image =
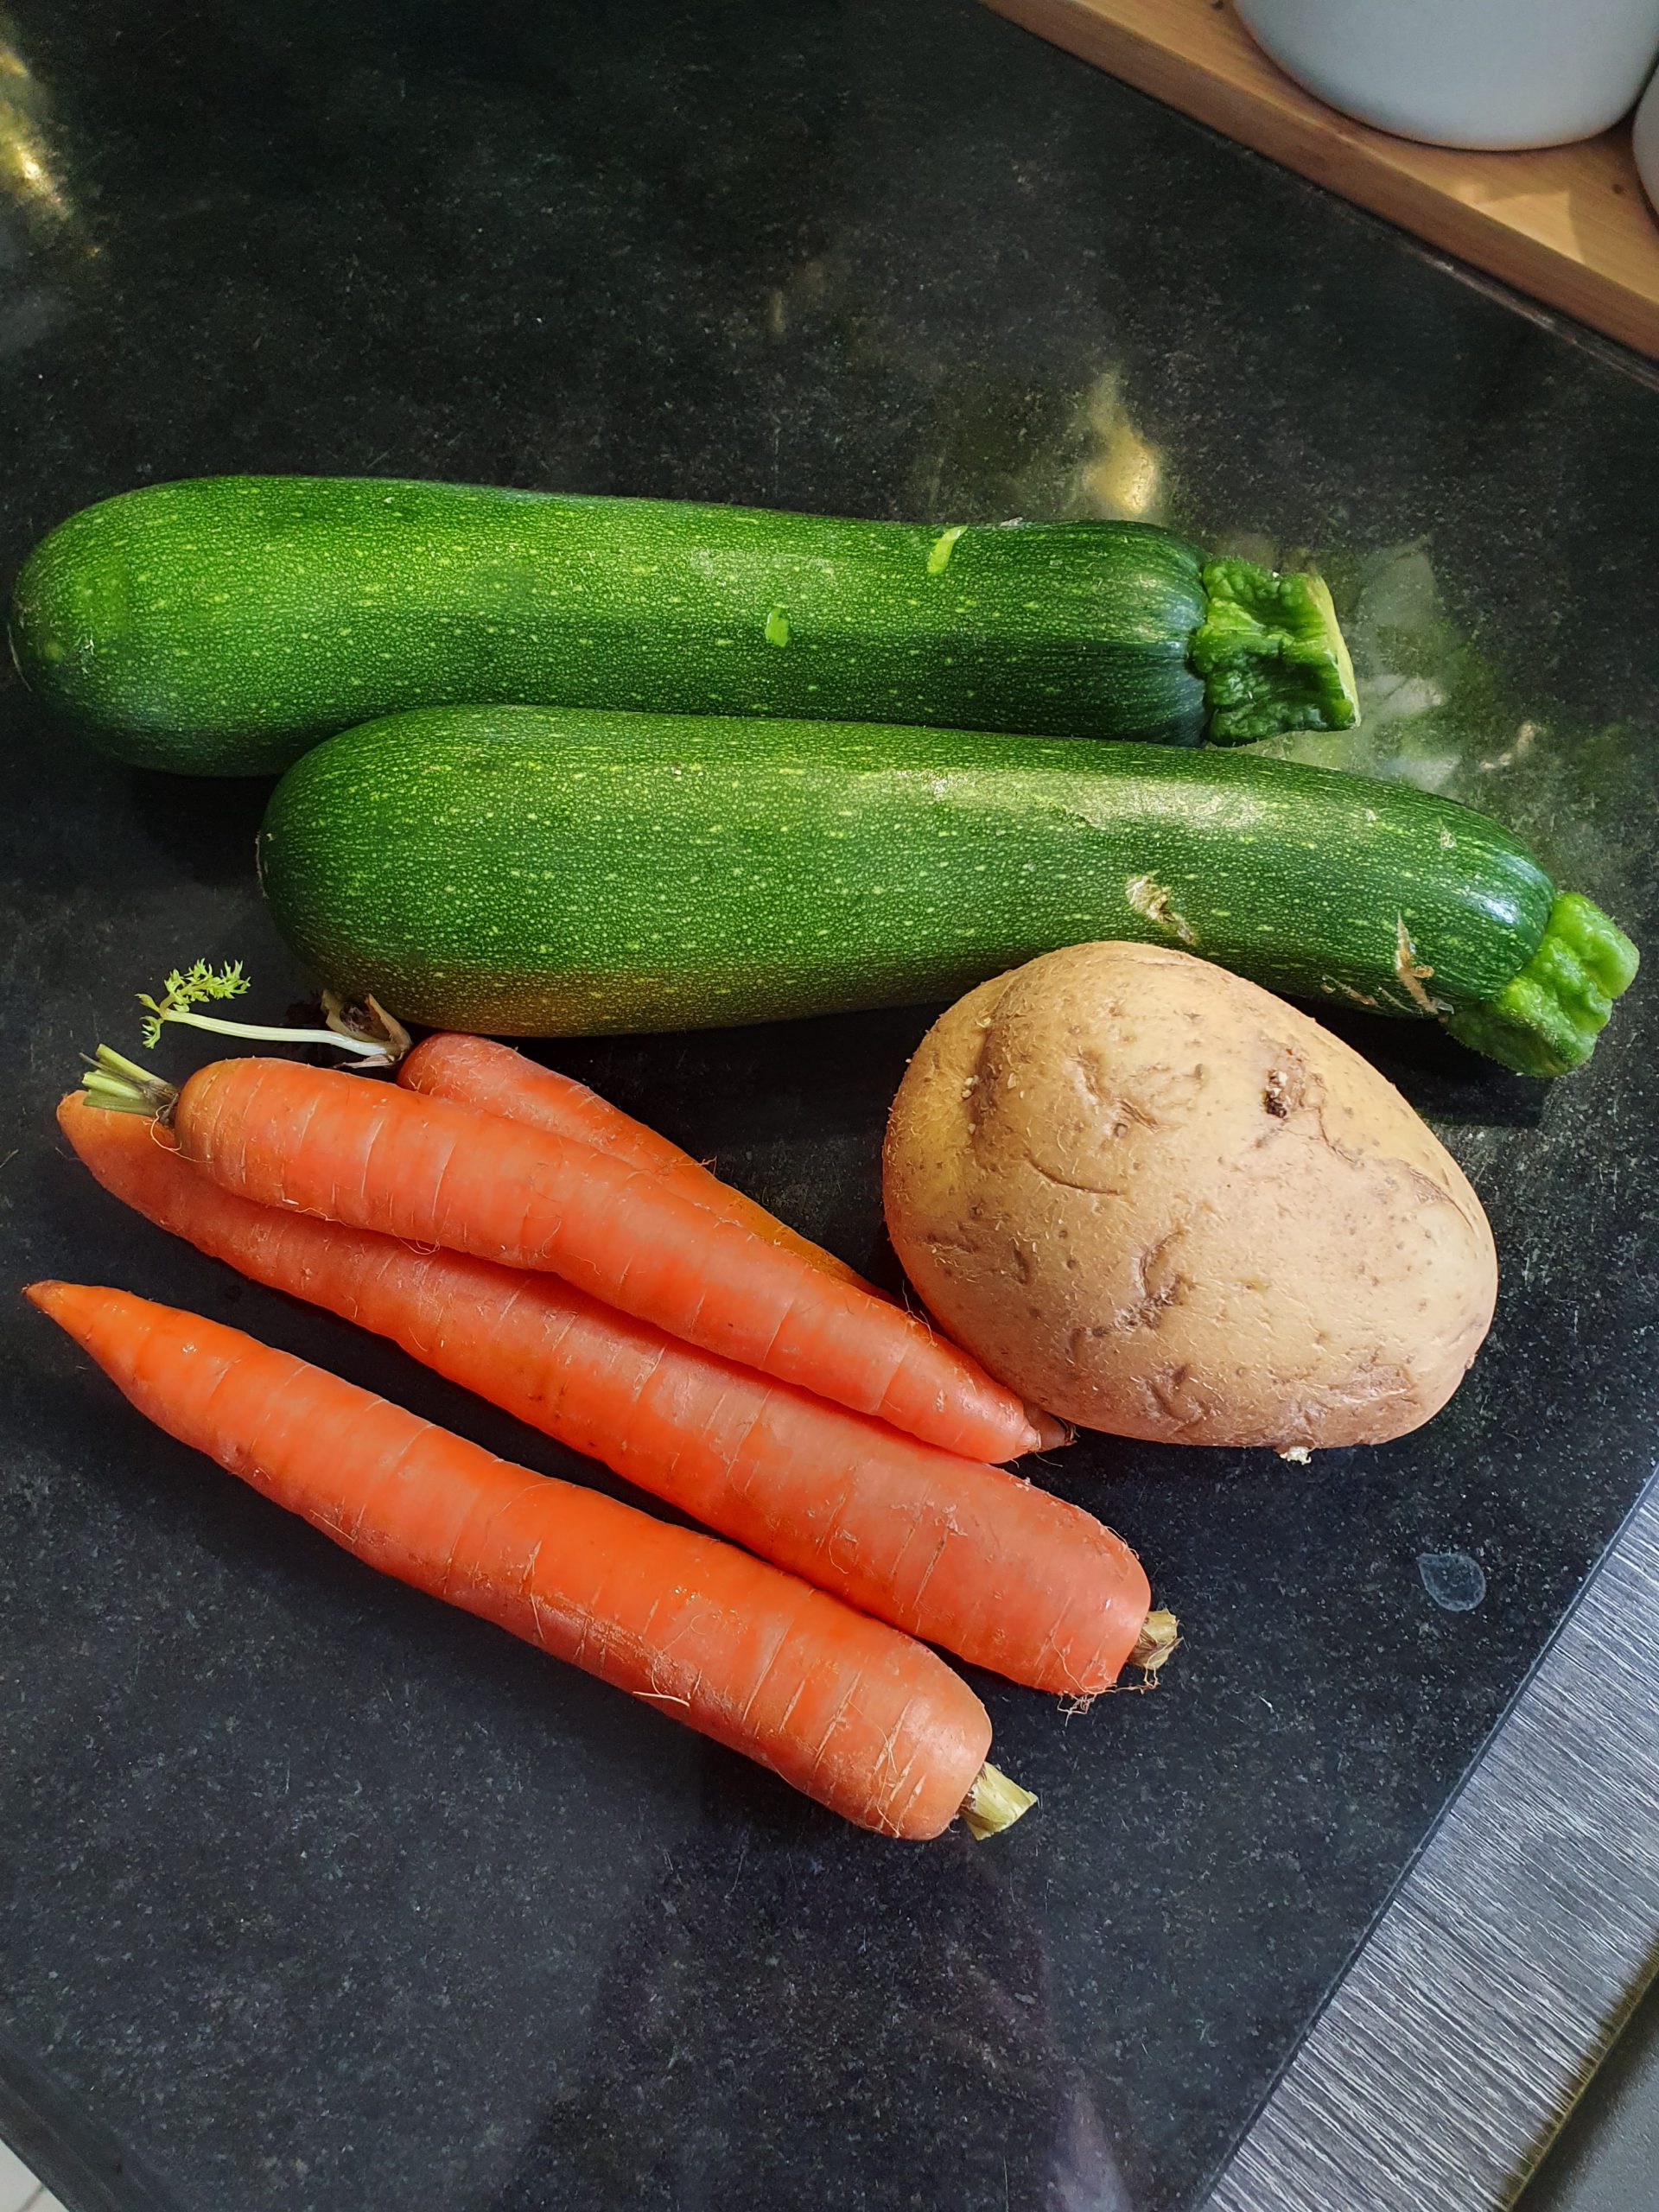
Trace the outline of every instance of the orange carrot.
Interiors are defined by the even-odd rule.
[[[825,1272],[880,1296],[848,1264],[795,1231],[747,1196],[724,1183],[690,1154],[572,1077],[539,1065],[508,1046],[480,1036],[438,1032],[414,1048],[397,1065],[397,1080],[406,1087],[563,1136],[575,1138],[641,1169],[669,1178],[708,1208],[795,1253]]]
[[[1148,1584],[1133,1553],[1092,1516],[998,1468],[963,1460],[666,1337],[558,1281],[445,1251],[417,1253],[393,1239],[250,1202],[220,1188],[148,1122],[98,1109],[76,1093],[59,1106],[60,1126],[101,1185],[150,1219],[262,1282],[309,1300],[395,1341],[415,1357],[802,1578],[963,1658],[1039,1689],[1084,1696],[1109,1688],[1128,1661],[1154,1667],[1173,1637],[1166,1615],[1148,1616]]]
[[[257,1200],[563,1277],[600,1300],[700,1347],[788,1381],[967,1458],[999,1460],[1034,1448],[1041,1438],[1020,1400],[913,1317],[708,1211],[676,1185],[587,1145],[412,1091],[289,1061],[252,1057],[217,1061],[195,1072],[170,1102],[181,1149],[226,1188]]]
[[[642,1168],[667,1176],[707,1207],[796,1253],[811,1264],[880,1298],[887,1296],[837,1257],[810,1241],[744,1194],[722,1181],[692,1155],[572,1077],[542,1065],[505,1044],[468,1033],[440,1032],[429,1037],[397,1062],[397,1078],[404,1086],[549,1132],[577,1139]],[[1068,1425],[1039,1410],[1029,1409],[1039,1449],[1052,1449],[1071,1442],[1073,1433]]]
[[[113,1289],[42,1281],[27,1294],[86,1349],[142,1413],[380,1570],[490,1620],[757,1760],[847,1819],[891,1835],[927,1839],[1004,1780],[983,1766],[991,1727],[975,1694],[924,1646],[720,1541],[666,1525],[604,1496],[519,1468],[339,1378],[221,1325]]]

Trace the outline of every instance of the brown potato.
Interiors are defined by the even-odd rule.
[[[1480,1202],[1457,1164],[1393,1086],[1347,1046],[1266,990],[1173,948],[1104,942],[1052,952],[971,991],[931,1028],[908,1069],[890,1114],[883,1169],[888,1230],[910,1279],[947,1331],[1023,1397],[1077,1423],[1128,1436],[1287,1451],[1386,1440],[1419,1427],[1450,1398],[1489,1329],[1497,1287],[1495,1247]]]

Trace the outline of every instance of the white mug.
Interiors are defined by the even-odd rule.
[[[1384,130],[1433,143],[1474,148],[1509,149],[1561,143],[1592,136],[1609,127],[1635,103],[1659,53],[1659,0],[1236,0],[1238,16],[1264,48],[1287,72],[1325,101]]]
[[[1659,77],[1653,79],[1637,107],[1633,132],[1633,150],[1641,181],[1649,200],[1659,212]]]

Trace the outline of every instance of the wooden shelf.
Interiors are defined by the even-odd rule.
[[[1659,356],[1659,231],[1635,170],[1628,124],[1576,145],[1510,153],[1479,153],[1424,145],[1356,124],[1303,90],[1272,63],[1243,30],[1227,0],[988,0],[999,12],[1160,99],[1528,293],[1649,355]]]

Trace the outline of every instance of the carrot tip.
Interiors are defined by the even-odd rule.
[[[24,1286],[23,1294],[37,1308],[51,1315],[60,1301],[60,1294],[65,1287],[61,1283],[50,1280],[42,1280]]]
[[[1033,1407],[1027,1407],[1027,1412],[1038,1440],[1036,1449],[1045,1451],[1065,1446],[1074,1443],[1077,1433],[1075,1426]]]
[[[1011,1826],[1037,1802],[1037,1798],[988,1762],[983,1764],[960,1810],[965,1825],[976,1840],[983,1840]]]
[[[1128,1662],[1142,1669],[1148,1684],[1155,1681],[1160,1669],[1164,1665],[1181,1642],[1176,1616],[1166,1611],[1159,1610],[1148,1612]]]

